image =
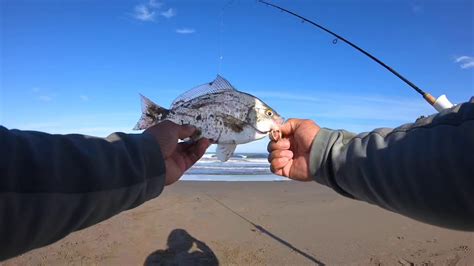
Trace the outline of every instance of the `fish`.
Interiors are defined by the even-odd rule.
[[[191,125],[197,128],[197,133],[191,139],[196,140],[206,138],[217,144],[216,155],[220,161],[225,162],[231,157],[238,145],[251,142],[269,136],[273,138],[279,134],[279,127],[283,124],[284,120],[275,110],[253,95],[238,90],[218,74],[215,80],[193,88],[178,96],[172,103],[169,109],[163,107],[155,103],[146,97],[140,94],[142,106],[142,114],[134,129],[143,130],[166,120],[182,125]]]

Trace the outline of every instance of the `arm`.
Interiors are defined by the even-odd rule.
[[[425,222],[441,226],[464,230],[474,230],[474,164],[472,152],[474,148],[474,103],[466,103],[445,112],[419,120],[413,124],[407,124],[395,129],[378,129],[371,132],[357,135],[344,131],[336,131],[318,128],[316,137],[308,147],[308,160],[306,176],[332,188],[339,193],[350,198],[359,199]]]
[[[190,148],[177,143],[179,135],[192,134],[193,130],[186,129],[184,133],[180,132],[178,126],[165,123],[161,129],[157,126],[148,130],[143,134],[133,134],[115,133],[104,139],[80,135],[50,135],[46,133],[11,130],[0,127],[0,257],[0,261],[38,247],[46,245],[58,240],[71,232],[90,226],[121,212],[135,207],[159,195],[165,184],[175,182],[192,163],[183,159],[197,160],[204,153],[207,143],[200,142],[199,148],[191,151],[192,157],[187,153]]]
[[[465,230],[474,230],[474,153],[474,104],[468,103],[442,113],[419,120],[413,124],[408,124],[395,129],[380,129],[356,135],[347,132],[321,129],[314,141],[310,156],[311,160],[310,170],[316,181],[332,188],[343,195],[362,200],[431,224]]]

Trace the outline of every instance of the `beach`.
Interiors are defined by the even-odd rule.
[[[96,225],[74,233],[55,243],[0,263],[6,265],[152,265],[175,263],[205,265],[407,265],[474,265],[474,234],[446,229],[424,224],[366,203],[344,198],[331,190],[313,182],[303,183],[291,181],[269,182],[227,182],[181,181],[166,188],[160,196],[132,210],[124,212]]]

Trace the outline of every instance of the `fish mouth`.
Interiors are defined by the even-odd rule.
[[[264,135],[268,134],[272,131],[279,128],[280,127],[275,127],[269,130],[265,131],[260,130],[255,127],[252,125],[250,125],[253,129],[259,133]]]
[[[268,133],[272,130],[265,131],[262,131],[255,127],[254,125],[248,124],[248,125],[254,129],[256,131],[261,134],[270,134]]]
[[[266,135],[267,133],[268,135],[271,130],[267,131],[262,131],[254,127],[254,128],[258,133]]]
[[[278,119],[276,121],[276,125],[269,130],[265,131],[260,130],[253,125],[249,123],[247,124],[251,127],[256,131],[261,134],[268,134],[272,131],[274,130],[278,130],[281,125],[285,122],[285,119],[282,117],[278,117]]]

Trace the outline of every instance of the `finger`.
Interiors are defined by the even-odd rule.
[[[204,154],[207,149],[211,144],[211,142],[207,139],[203,138],[193,145],[192,145],[183,153],[186,157],[186,169],[190,168],[190,167],[198,161]]]
[[[275,169],[276,170],[284,168],[289,162],[290,162],[291,158],[283,157],[279,158],[272,159],[271,164],[271,168]]]
[[[303,120],[299,119],[288,119],[280,128],[280,130],[283,136],[283,137],[292,135],[298,126]]]
[[[202,139],[198,141],[197,150],[196,148],[197,153],[199,156],[199,158],[201,158],[212,143],[209,139],[203,138]]]
[[[191,147],[197,143],[194,141],[187,141],[185,142],[180,142],[177,144],[176,151],[179,152],[184,152],[186,151]]]
[[[292,159],[293,157],[293,152],[290,150],[275,150],[270,153],[268,157],[268,161],[271,162],[273,159],[278,158],[285,158]]]
[[[197,129],[191,125],[179,125],[175,123],[168,120],[164,120],[166,121],[161,122],[158,124],[147,129],[146,131],[154,132],[155,133],[151,133],[155,135],[159,133],[160,135],[164,134],[161,132],[166,132],[168,133],[168,137],[170,136],[177,137],[180,139],[184,139],[190,137],[194,134]]]
[[[290,171],[293,163],[293,159],[289,159],[289,160],[285,162],[284,160],[280,159],[276,160],[275,158],[275,162],[270,165],[270,168],[271,172],[277,175],[278,175],[290,178]]]
[[[267,150],[268,152],[272,152],[274,150],[281,150],[286,149],[284,150],[290,149],[290,143],[289,139],[283,138],[276,142],[272,141],[268,143]]]
[[[176,150],[176,151],[181,152],[186,152],[189,148],[194,146],[200,141],[202,141],[209,144],[209,145],[213,144],[212,140],[206,138],[202,138],[196,141],[189,140],[189,141],[182,142],[178,143]],[[206,148],[207,150],[207,147]]]
[[[178,129],[178,135],[179,139],[184,139],[190,137],[194,134],[197,129],[193,126],[189,125],[180,125]]]

